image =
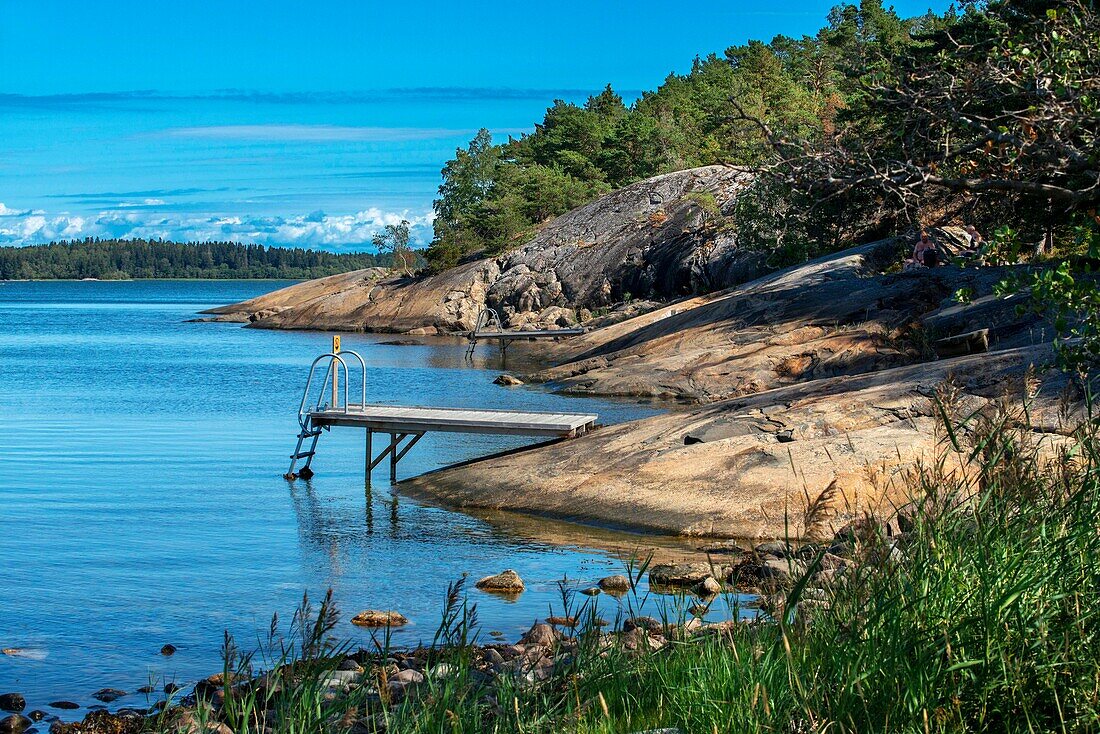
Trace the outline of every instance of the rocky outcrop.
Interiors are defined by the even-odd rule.
[[[378,268],[356,271],[298,284],[243,302],[206,311],[216,320],[245,322],[254,327],[266,328],[388,332],[430,334],[470,329],[484,305],[488,286],[499,276],[499,267],[494,260],[483,260],[460,266],[429,278],[389,278],[387,272]]]
[[[765,266],[760,255],[739,248],[735,236],[717,224],[730,211],[749,176],[739,168],[710,166],[654,177],[613,192],[547,223],[532,240],[508,254],[467,263],[442,273],[421,278],[392,278],[384,269],[372,268],[301,283],[257,298],[204,312],[209,320],[236,321],[260,328],[311,329],[429,334],[470,330],[485,304],[498,309],[507,328],[571,326],[622,301],[677,298],[726,286],[759,275]]]
[[[885,240],[836,253],[712,295],[679,302],[550,347],[559,365],[524,378],[528,381],[553,382],[557,389],[575,393],[673,398],[710,402],[825,378],[878,371],[935,358],[935,341],[981,329],[991,350],[1049,342],[1036,317],[1017,314],[1018,299],[992,296],[993,287],[1007,275],[1005,269],[945,267],[894,272],[909,244],[899,240]],[[961,305],[954,296],[959,291],[971,292],[974,300]]]
[[[938,449],[937,416],[932,397],[950,376],[959,391],[955,399],[970,412],[995,403],[1005,392],[1021,394],[1028,364],[1048,361],[1049,349],[1020,348],[788,385],[713,404],[600,429],[588,435],[428,474],[402,483],[404,492],[452,506],[502,509],[667,533],[742,538],[812,537],[829,533],[865,511],[887,512],[909,501],[909,474],[918,461],[932,461]],[[1055,440],[1060,400],[1067,383],[1064,374],[1046,373],[1032,408],[1032,420]],[[827,490],[828,521],[816,529],[801,525],[806,506]]]
[[[797,523],[807,504],[827,490],[832,521],[841,524],[865,512],[907,503],[911,469],[936,455],[938,414],[932,402],[938,388],[951,378],[968,413],[997,403],[1005,390],[1021,396],[1028,367],[1051,362],[1050,337],[1039,320],[1016,310],[1023,297],[994,297],[992,286],[1006,276],[1004,269],[947,267],[899,270],[906,243],[888,240],[840,252],[713,295],[684,300],[550,347],[562,363],[530,377],[553,382],[556,389],[607,395],[677,397],[704,405],[598,430],[589,435],[429,474],[404,483],[408,492],[456,506],[501,509],[681,534],[770,538],[814,534]],[[1057,409],[1067,378],[1049,371],[1031,412],[1039,434],[1057,429]],[[960,304],[955,293],[969,292],[973,299]]]
[[[748,183],[749,176],[739,168],[710,166],[662,175],[626,187],[561,216],[540,231],[528,244],[498,259],[501,275],[488,289],[487,304],[499,311],[507,326],[519,327],[537,320],[547,308],[599,310],[629,299],[646,298],[669,299],[718,289],[759,275],[764,267],[759,255],[738,250],[736,236],[712,226],[720,215],[731,213],[738,192]]]
[[[529,243],[500,258],[469,263],[441,275],[419,280],[391,281],[370,270],[294,288],[224,310],[224,317],[251,312],[257,326],[430,332],[469,329],[483,303],[497,308],[508,327],[564,325],[595,310],[589,333],[557,343],[535,345],[555,365],[523,378],[523,382],[549,382],[557,390],[601,395],[676,398],[697,406],[595,431],[589,435],[439,471],[402,483],[408,494],[479,512],[502,510],[678,534],[754,538],[823,534],[865,512],[907,503],[911,469],[936,456],[938,415],[931,402],[938,387],[951,377],[968,412],[995,405],[1006,388],[1023,385],[1028,365],[1049,363],[1051,335],[1037,317],[1017,308],[1023,296],[994,296],[994,286],[1008,275],[1004,268],[901,268],[912,243],[895,238],[856,247],[762,277],[758,256],[743,251],[712,217],[730,212],[746,176],[737,169],[715,166],[661,176],[620,190],[552,221]],[[1031,411],[1039,440],[1055,439],[1057,405],[1066,377],[1050,371]],[[804,507],[820,496],[828,499],[829,524],[800,527]],[[629,293],[639,297],[678,300],[606,309]],[[739,284],[707,295],[690,295],[731,283]]]

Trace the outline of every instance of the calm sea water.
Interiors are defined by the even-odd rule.
[[[154,679],[187,682],[217,671],[223,630],[230,630],[247,649],[267,630],[274,611],[288,619],[305,592],[319,600],[330,587],[346,619],[363,608],[399,609],[413,621],[394,635],[399,645],[432,639],[447,583],[467,572],[474,578],[514,567],[530,588],[514,603],[473,590],[484,631],[502,630],[511,640],[559,601],[559,579],[586,584],[623,568],[598,530],[496,517],[491,522],[404,499],[389,486],[387,466],[376,469],[373,492],[363,490],[363,432],[337,429],[322,438],[311,485],[282,480],[297,428],[296,411],[309,362],[329,347],[327,334],[249,330],[230,324],[185,323],[200,309],[259,295],[280,282],[0,282],[0,412],[4,427],[0,455],[0,648],[25,648],[32,657],[0,656],[0,691],[21,690],[34,708],[61,697],[92,705],[90,694],[106,685],[132,691]],[[369,401],[599,413],[608,424],[653,412],[635,405],[557,396],[539,390],[496,387],[491,372],[464,364],[462,342],[423,346],[387,346],[368,336],[344,335],[344,348],[358,350],[369,361]],[[401,462],[402,477],[524,443],[525,439],[429,434]],[[339,629],[349,639],[368,644],[368,635],[344,621]],[[492,350],[483,347],[480,367],[496,367]],[[115,705],[143,705],[145,696],[131,695]],[[179,648],[171,659],[158,654],[166,642]]]

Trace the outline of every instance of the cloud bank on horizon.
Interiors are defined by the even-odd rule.
[[[424,246],[431,240],[432,208],[443,164],[486,123],[497,136],[519,134],[529,129],[516,125],[542,107],[541,100],[499,95],[495,104],[486,103],[486,95],[453,95],[441,102],[437,94],[403,96],[399,106],[388,95],[300,95],[287,98],[258,95],[170,95],[149,93],[70,95],[48,100],[0,94],[0,136],[8,149],[0,164],[0,246],[20,246],[91,237],[240,242],[331,250],[373,250],[371,239],[387,225],[409,220],[413,244]]]
[[[414,241],[425,243],[430,239],[433,213],[386,212],[374,207],[352,213],[331,215],[319,210],[308,214],[285,216],[195,216],[167,215],[155,209],[166,202],[161,199],[147,199],[140,202],[122,202],[115,209],[103,211],[90,216],[48,212],[40,209],[22,210],[11,208],[0,202],[0,245],[15,246],[92,237],[118,239],[159,239],[179,241],[234,241],[267,245],[325,249],[334,251],[370,249],[371,238],[386,225],[408,220]]]

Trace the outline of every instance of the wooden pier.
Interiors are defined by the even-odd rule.
[[[366,482],[369,487],[371,471],[385,459],[389,459],[391,481],[396,481],[398,463],[427,432],[435,432],[567,438],[584,434],[595,427],[599,415],[520,411],[387,405],[366,403],[366,365],[361,356],[352,351],[341,351],[337,336],[333,351],[317,358],[311,367],[298,416],[301,428],[286,479],[310,479],[314,474],[311,467],[320,434],[335,427],[363,428],[366,433]],[[358,403],[348,401],[349,376],[346,361],[350,358],[357,360],[362,368],[361,399]],[[319,395],[311,404],[311,389],[317,366],[327,360],[328,364]],[[388,435],[388,442],[376,457],[373,446],[375,433]],[[303,459],[305,463],[296,471],[297,463]]]
[[[506,355],[507,347],[514,341],[548,339],[556,340],[565,337],[580,335],[587,333],[587,329],[581,327],[573,328],[534,330],[504,330],[496,310],[489,308],[484,308],[480,313],[474,329],[467,333],[467,338],[470,344],[467,353],[467,358],[472,358],[476,346],[479,341],[497,341],[502,357]]]

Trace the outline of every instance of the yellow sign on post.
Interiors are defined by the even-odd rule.
[[[339,367],[340,363],[337,359],[333,359],[332,368],[332,400],[331,404],[335,409],[339,404],[338,392],[339,378]],[[332,337],[332,354],[339,354],[341,350],[341,338],[339,334]]]

